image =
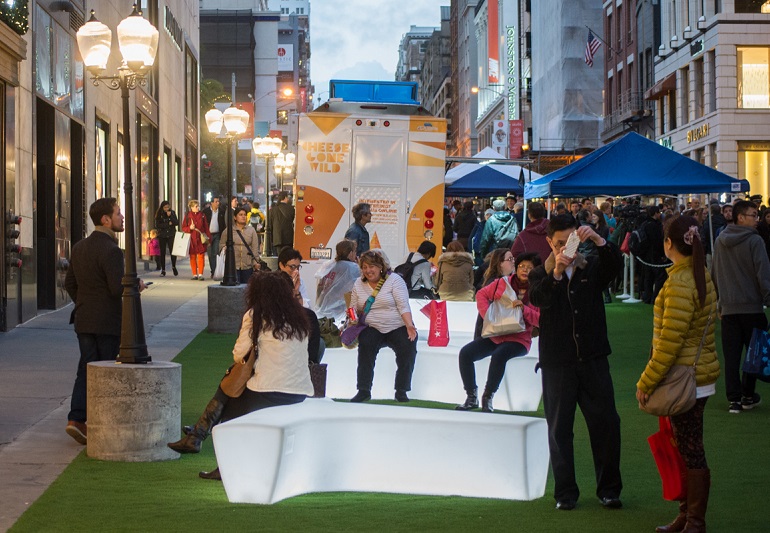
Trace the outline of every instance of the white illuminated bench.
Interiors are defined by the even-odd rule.
[[[296,495],[317,492],[377,492],[531,500],[544,495],[549,460],[545,419],[517,416],[364,404],[339,403],[326,399],[309,399],[300,404],[264,409],[216,426],[213,431],[214,446],[226,494],[230,502],[271,504]]]
[[[447,302],[447,311],[451,342],[445,347],[431,347],[427,345],[429,321],[418,309],[426,300],[410,300],[413,317],[419,336],[416,362],[412,380],[412,390],[408,393],[410,398],[460,404],[465,400],[465,393],[459,371],[458,358],[460,348],[472,340],[477,314],[475,302]],[[542,385],[539,373],[535,373],[535,367],[538,361],[538,342],[534,339],[529,354],[508,360],[504,377],[493,401],[495,409],[506,411],[538,411],[542,392]],[[326,350],[323,361],[328,364],[326,395],[333,398],[349,398],[356,394],[357,349],[335,348]],[[371,393],[374,399],[393,399],[396,367],[394,352],[388,348],[382,348],[377,356]],[[485,358],[475,363],[477,385],[482,391],[486,380],[490,358]]]

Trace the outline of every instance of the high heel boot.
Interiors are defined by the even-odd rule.
[[[680,532],[684,530],[687,520],[687,502],[682,500],[679,504],[679,514],[672,522],[664,526],[660,526],[656,527],[656,533],[667,533]]]
[[[190,432],[178,441],[166,444],[168,447],[181,454],[190,453],[199,453],[202,443],[208,436],[213,426],[220,420],[225,404],[215,396],[206,407],[200,418]]]
[[[465,411],[478,408],[479,407],[478,396],[477,397],[478,389],[476,388],[466,390],[467,395],[466,399],[464,403],[455,407],[455,410]]]
[[[687,469],[687,519],[685,527],[682,531],[686,533],[706,533],[705,515],[707,508],[710,486],[710,469]]]
[[[485,390],[481,399],[481,409],[483,412],[487,412],[491,413],[494,412],[492,401],[495,393],[486,389]]]

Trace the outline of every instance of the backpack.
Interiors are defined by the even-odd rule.
[[[629,252],[635,256],[641,256],[647,254],[650,249],[650,241],[645,230],[645,223],[642,226],[631,232],[628,241]]]
[[[422,259],[414,263],[411,261],[414,254],[412,251],[407,258],[406,262],[403,263],[394,268],[393,272],[397,274],[403,278],[409,288],[411,289],[411,281],[414,267],[420,264],[427,262],[427,259],[422,258]]]
[[[510,220],[502,226],[497,229],[494,235],[494,248],[511,248],[518,233],[518,226],[515,217],[511,216]]]

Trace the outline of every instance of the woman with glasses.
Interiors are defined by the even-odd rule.
[[[172,253],[175,236],[179,222],[176,213],[172,210],[169,201],[163,200],[155,214],[155,227],[158,233],[158,239],[160,247],[160,252],[161,276],[166,276],[165,265],[165,260],[166,250],[168,250],[171,260],[172,269],[174,276],[178,276],[178,271],[176,267],[176,257]]]
[[[289,247],[282,249],[278,256],[278,266],[280,270],[290,276],[294,285],[294,295],[305,308],[310,308],[310,300],[303,282],[302,281],[300,275],[302,257],[299,251]]]
[[[359,333],[358,342],[357,393],[350,401],[356,403],[370,400],[376,358],[381,348],[387,346],[395,352],[397,368],[395,379],[395,399],[400,402],[409,402],[407,393],[411,388],[411,380],[417,352],[417,331],[412,319],[407,284],[400,275],[391,275],[385,257],[378,251],[370,250],[360,255],[359,264],[362,274],[353,285],[350,306],[355,309],[359,316],[368,308],[365,320],[367,327]]]
[[[478,338],[463,347],[459,354],[459,369],[467,396],[465,402],[455,408],[463,411],[479,408],[474,362],[487,357],[491,357],[485,389],[481,399],[482,412],[493,412],[492,400],[503,378],[507,360],[527,354],[531,346],[533,328],[538,326],[540,310],[529,303],[528,290],[528,277],[531,270],[541,264],[539,255],[535,252],[521,254],[514,260],[510,250],[502,248],[494,251],[487,274],[489,278],[499,272],[500,276],[487,284],[476,294],[476,302],[480,317],[485,317],[490,304],[502,297],[508,285],[501,280],[507,279],[511,287],[516,291],[517,297],[511,306],[521,308],[526,330],[517,333],[486,338]]]

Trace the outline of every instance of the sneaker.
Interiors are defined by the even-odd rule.
[[[742,404],[739,402],[731,402],[729,408],[728,412],[733,414],[737,414],[742,412],[743,410]]]
[[[741,406],[743,410],[750,410],[757,406],[761,404],[761,396],[757,393],[755,393],[750,397],[743,396],[741,400]]]
[[[87,427],[86,423],[70,420],[67,424],[65,431],[69,435],[80,444],[85,445],[87,444]]]
[[[622,503],[620,499],[616,497],[601,497],[600,500],[601,504],[604,508],[611,509],[618,509],[622,508]]]
[[[197,280],[197,275],[193,275],[191,278],[191,280]]]
[[[576,508],[576,501],[569,499],[565,499],[557,501],[556,508],[557,510],[570,511]]]
[[[200,274],[199,276],[198,274],[198,279],[199,281],[203,281],[205,280],[204,275]]]

